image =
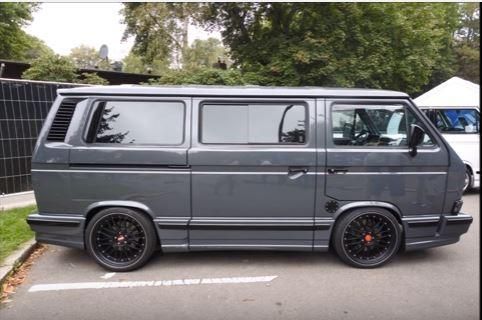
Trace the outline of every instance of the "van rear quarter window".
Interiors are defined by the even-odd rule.
[[[306,140],[306,120],[307,116],[306,107],[300,104],[290,104],[262,104],[230,105],[207,104],[202,107],[201,143],[212,144],[304,144]]]
[[[175,145],[183,143],[184,117],[184,104],[179,102],[128,101],[104,101],[99,103],[95,111],[91,127],[88,136],[88,141],[95,143],[124,144],[159,145]]]

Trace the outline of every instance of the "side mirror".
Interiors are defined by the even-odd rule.
[[[415,124],[411,124],[410,129],[410,138],[408,146],[409,146],[409,153],[412,157],[416,155],[417,153],[417,146],[422,143],[424,139],[425,133],[424,129],[419,126]]]

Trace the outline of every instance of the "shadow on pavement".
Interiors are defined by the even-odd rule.
[[[311,266],[328,267],[344,267],[351,268],[340,261],[333,252],[294,252],[272,251],[207,251],[203,252],[169,253],[165,254],[159,252],[155,253],[150,261],[143,269],[191,267],[201,267],[222,268],[232,266],[238,266],[244,264],[265,265],[270,265],[274,267],[292,267],[296,266],[303,267]],[[399,253],[390,266],[413,265],[421,264],[423,265],[450,259],[450,255],[439,248],[420,250]],[[48,249],[61,251],[55,256],[61,263],[74,265],[82,268],[98,268],[103,269],[95,263],[93,259],[83,250],[66,248],[62,250],[55,246]]]

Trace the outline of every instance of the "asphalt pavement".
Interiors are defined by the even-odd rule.
[[[31,269],[27,279],[11,297],[12,301],[0,307],[0,320],[21,319],[66,319],[70,320],[85,319],[274,319],[439,319],[480,319],[480,274],[479,269],[480,223],[479,193],[471,193],[464,197],[463,211],[474,216],[474,221],[468,233],[463,235],[460,242],[448,246],[399,254],[393,262],[381,268],[366,270],[355,269],[345,265],[330,253],[268,252],[209,252],[157,255],[143,268],[131,273],[110,273],[101,268],[83,251],[50,245]]]

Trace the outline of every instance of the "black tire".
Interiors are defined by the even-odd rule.
[[[472,182],[473,177],[472,176],[471,172],[469,168],[466,168],[465,176],[464,179],[464,183],[463,192],[467,192],[467,191],[471,190]]]
[[[157,246],[157,238],[152,221],[143,214],[128,208],[114,207],[102,210],[93,217],[88,224],[85,234],[86,249],[99,265],[110,271],[122,272],[131,271],[139,268],[146,264],[151,257]]]
[[[387,210],[380,208],[362,208],[351,211],[338,219],[334,229],[332,239],[332,244],[338,256],[341,260],[349,265],[359,268],[375,268],[387,263],[395,256],[401,246],[402,236],[402,227],[394,216]]]

